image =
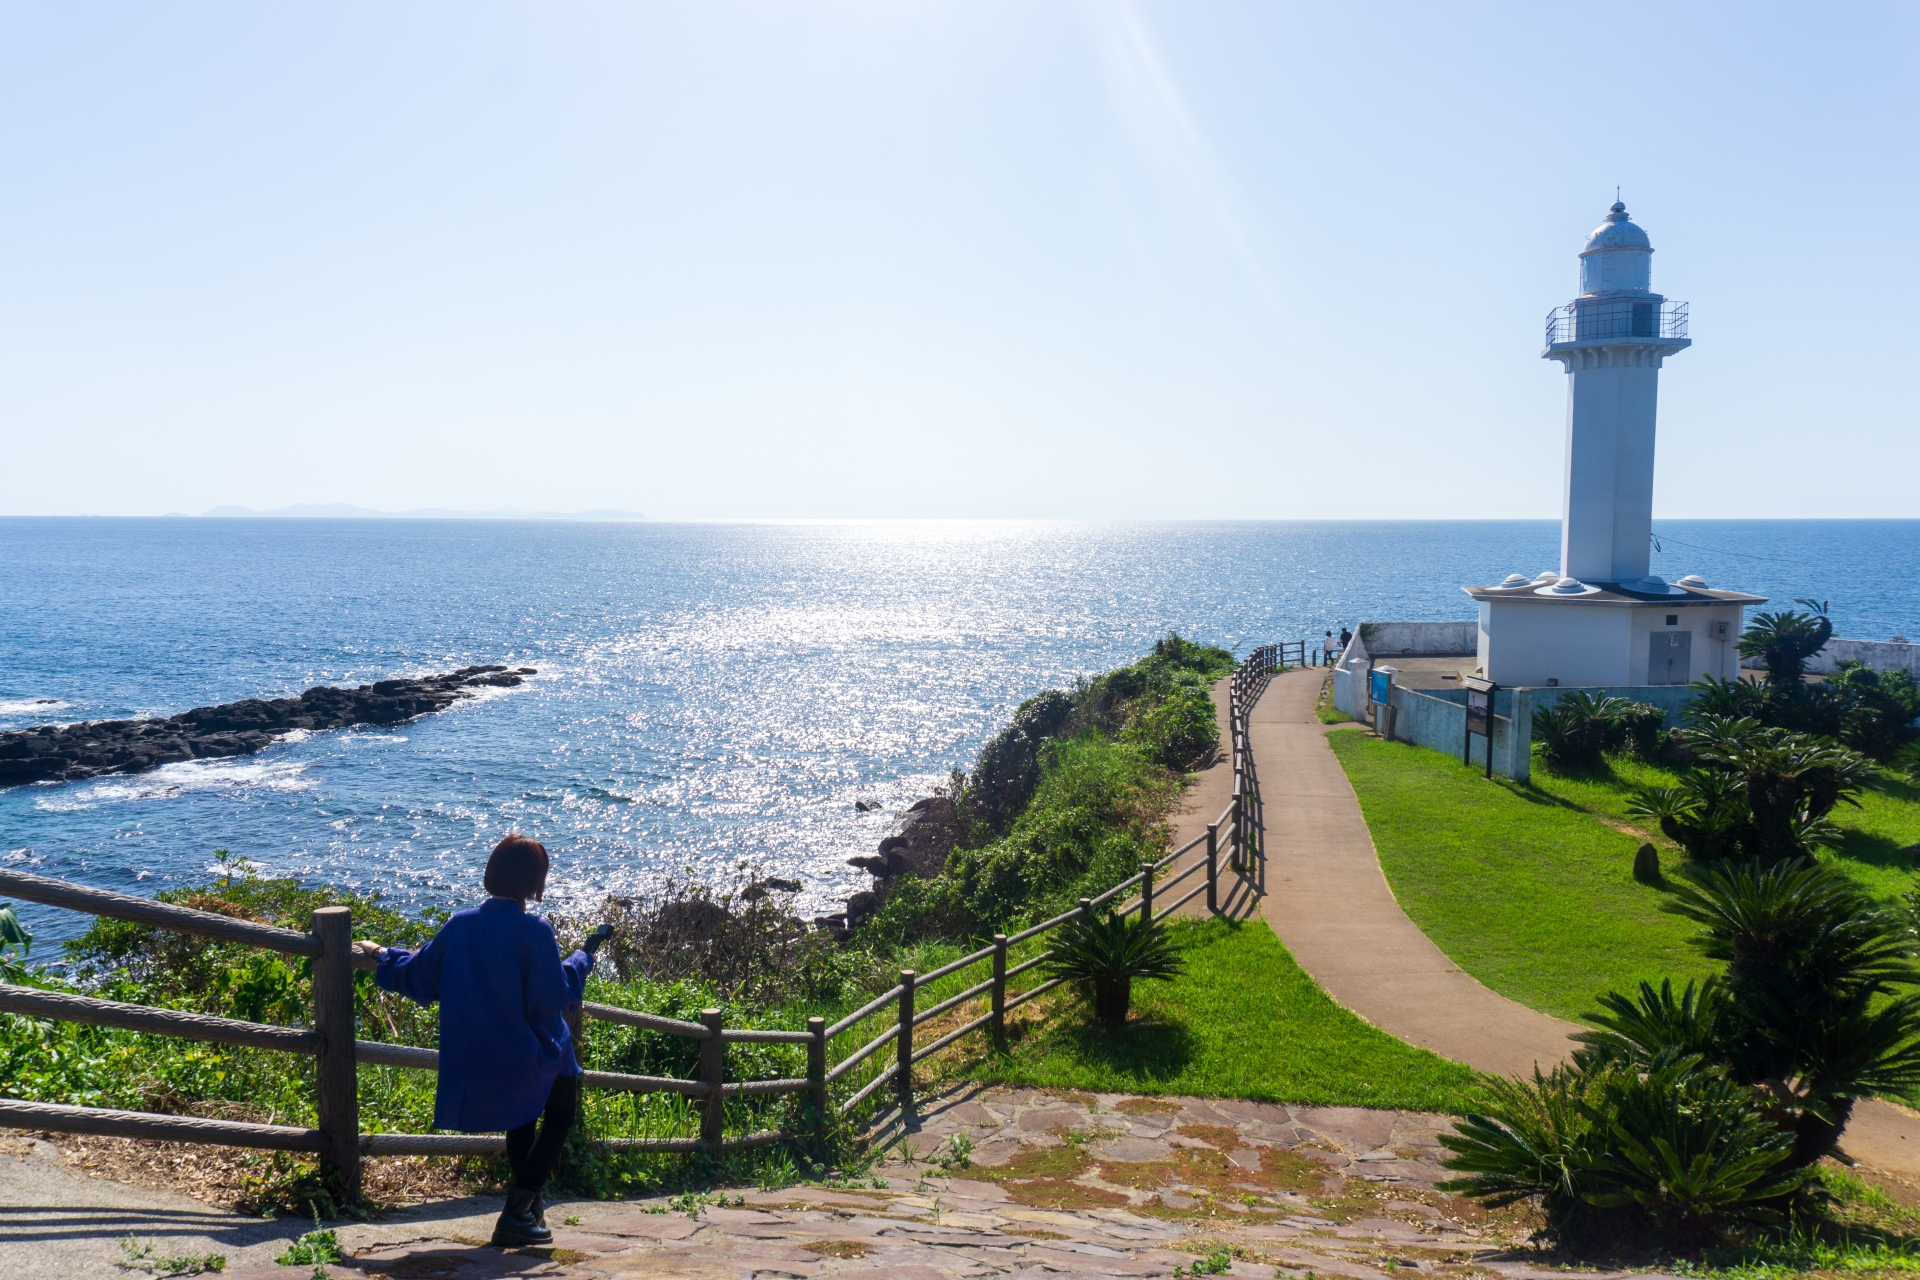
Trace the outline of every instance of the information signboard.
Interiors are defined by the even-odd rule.
[[[1471,739],[1474,734],[1482,735],[1486,745],[1486,776],[1491,777],[1493,710],[1493,695],[1498,685],[1480,676],[1462,676],[1461,682],[1466,695],[1465,734],[1463,738],[1463,763],[1470,763]]]

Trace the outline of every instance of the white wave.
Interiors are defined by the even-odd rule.
[[[0,717],[47,714],[67,707],[69,704],[61,700],[52,698],[35,698],[31,699],[0,699]]]
[[[234,759],[176,762],[139,775],[110,777],[76,786],[72,790],[38,800],[35,807],[48,812],[78,812],[106,804],[165,799],[192,792],[249,789],[288,792],[312,789],[318,782],[305,776],[307,764],[281,760],[265,761]]]

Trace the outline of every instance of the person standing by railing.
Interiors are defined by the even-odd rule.
[[[1330,666],[1334,664],[1338,648],[1332,632],[1329,628],[1324,634],[1322,649],[1323,666]]]
[[[512,1181],[491,1242],[499,1247],[528,1247],[552,1242],[544,1220],[543,1191],[579,1110],[580,1071],[564,1012],[580,1003],[599,937],[562,961],[551,924],[525,912],[525,902],[542,899],[550,861],[543,844],[512,833],[491,852],[482,881],[490,896],[483,905],[455,914],[418,953],[361,941],[355,946],[377,954],[376,985],[423,1004],[439,1003],[439,1062],[434,1127],[470,1133],[505,1132]]]

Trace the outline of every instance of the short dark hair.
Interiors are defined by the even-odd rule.
[[[483,886],[489,894],[524,901],[542,899],[549,866],[548,853],[542,844],[516,832],[505,837],[492,851],[484,873]]]

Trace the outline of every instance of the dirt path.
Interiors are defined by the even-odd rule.
[[[697,1280],[1046,1280],[1050,1277],[1163,1276],[1220,1250],[1231,1251],[1226,1274],[1268,1280],[1299,1280],[1307,1274],[1381,1280],[1405,1268],[1452,1262],[1514,1280],[1543,1280],[1559,1274],[1509,1251],[1526,1227],[1514,1212],[1493,1215],[1436,1192],[1439,1117],[1402,1112],[968,1087],[925,1101],[891,1160],[843,1186],[728,1192],[723,1203],[674,1207],[661,1198],[616,1202],[556,1201],[548,1208],[554,1248],[510,1253],[485,1247],[498,1200],[454,1199],[397,1211],[373,1223],[333,1224],[349,1261],[318,1273],[339,1280],[496,1280],[503,1277],[675,1277]],[[311,1223],[247,1219],[179,1196],[87,1178],[45,1142],[0,1154],[0,1265],[10,1280],[85,1280],[121,1276],[119,1238],[130,1234],[162,1254],[221,1253],[231,1280],[310,1280],[313,1267],[277,1267],[272,1259]],[[956,1136],[972,1146],[967,1164],[952,1160]]]
[[[1216,821],[1232,801],[1233,773],[1227,715],[1229,681],[1222,679],[1212,689],[1220,745],[1205,766],[1193,772],[1180,809],[1173,817],[1170,848],[1179,848],[1205,834],[1209,824]],[[1226,854],[1227,833],[1224,827],[1217,837],[1220,842],[1217,914],[1244,919],[1257,909],[1258,887],[1231,871]],[[1183,896],[1201,882],[1206,853],[1202,845],[1180,859],[1160,876],[1160,901]],[[1205,896],[1199,895],[1176,912],[1179,918],[1203,918],[1211,914]]]

